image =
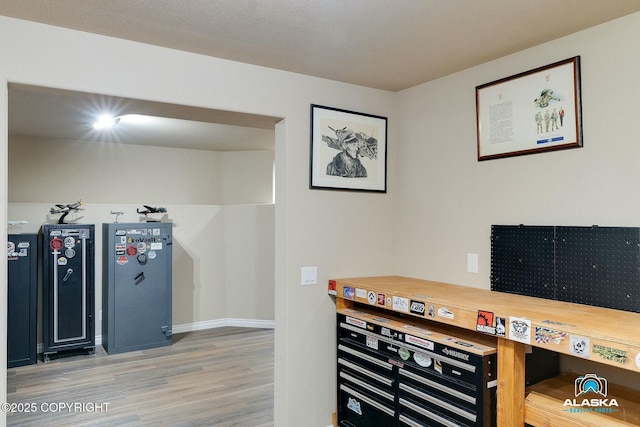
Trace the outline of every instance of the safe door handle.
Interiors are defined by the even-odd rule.
[[[63,279],[61,280],[64,282],[66,282],[73,272],[73,270],[72,268],[68,268],[66,273]]]
[[[135,276],[134,280],[134,284],[136,285],[140,284],[143,280],[145,280],[144,272],[142,272]]]

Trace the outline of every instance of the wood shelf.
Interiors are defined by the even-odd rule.
[[[575,381],[578,376],[570,373],[566,373],[559,376],[541,382],[527,389],[525,412],[525,422],[532,425],[584,426],[597,427],[640,425],[640,391],[634,390],[613,384],[608,384],[608,396],[616,396],[617,406],[612,406],[610,413],[601,408],[582,407],[571,412],[563,405],[568,396],[574,396]],[[577,398],[579,402],[583,398]]]
[[[438,282],[398,276],[384,276],[338,279],[330,281],[329,293],[336,296],[337,309],[352,307],[358,303],[477,332],[480,312],[487,312],[493,319],[488,331],[490,335],[497,336],[498,360],[498,426],[505,427],[524,425],[525,415],[524,363],[526,345],[532,346],[640,373],[640,335],[637,328],[640,321],[640,314],[610,309],[503,293]],[[491,333],[497,318],[504,319],[506,328],[504,336]],[[424,303],[424,312],[411,313],[411,302]],[[518,333],[509,326],[514,321],[522,326]],[[567,398],[573,398],[573,388]]]

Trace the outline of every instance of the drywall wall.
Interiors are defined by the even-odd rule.
[[[16,232],[37,232],[42,223],[55,223],[60,216],[48,213],[55,203],[70,203],[82,198],[83,210],[68,216],[67,221],[96,224],[96,336],[101,336],[102,280],[102,236],[100,223],[116,221],[112,212],[124,212],[119,222],[144,222],[144,216],[136,213],[145,204],[167,208],[168,214],[151,217],[174,223],[173,264],[173,323],[181,329],[234,317],[274,322],[274,208],[272,204],[248,204],[272,196],[273,151],[219,152],[121,144],[103,144],[84,141],[61,141],[11,137],[9,144],[9,196],[8,215],[11,220],[27,220],[28,224],[12,228]],[[234,195],[234,200],[246,202],[241,205],[222,206],[224,188]],[[242,183],[238,186],[232,182],[240,177],[227,171],[242,170]],[[240,291],[245,298],[231,298]],[[250,256],[257,253],[256,247],[263,256]],[[231,215],[224,213],[229,209],[233,210]],[[260,300],[262,304],[246,302]]]
[[[334,318],[335,305],[325,291],[328,277],[388,274],[392,266],[391,254],[379,248],[390,248],[393,207],[388,194],[378,194],[309,190],[309,110],[312,103],[388,117],[393,124],[393,93],[376,90],[183,52],[8,18],[0,17],[0,38],[12,42],[0,44],[0,163],[7,164],[7,98],[6,83],[18,83],[278,117],[283,119],[276,127],[275,188],[275,320],[276,324],[275,365],[275,426],[297,426],[303,420],[310,425],[327,426],[335,409]],[[318,286],[300,287],[300,268],[309,265],[318,266]],[[393,177],[394,153],[389,150],[389,194],[394,188]],[[4,400],[5,370],[0,370],[0,400]],[[4,235],[6,212],[0,208],[0,235]],[[389,141],[396,141],[395,128],[389,125]],[[6,279],[0,278],[0,296],[6,287]],[[0,192],[6,203],[6,184]],[[6,348],[0,342],[0,355]],[[6,308],[0,304],[0,315]]]
[[[409,89],[398,94],[398,124],[399,130],[397,190],[393,195],[396,206],[394,256],[398,274],[490,289],[491,224],[635,226],[639,225],[640,199],[636,196],[640,173],[637,163],[640,156],[640,131],[637,124],[639,111],[635,94],[640,93],[640,57],[634,54],[640,34],[640,14],[637,13],[573,35]],[[580,148],[477,162],[475,86],[579,55],[581,59],[581,80],[584,147]],[[479,254],[479,270],[477,274],[467,272],[467,253]],[[640,384],[640,373],[611,374],[611,378],[624,378],[636,387]],[[601,364],[596,372],[605,374]]]

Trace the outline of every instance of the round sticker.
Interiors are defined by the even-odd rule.
[[[148,256],[149,259],[155,259],[156,257],[156,252],[152,250],[153,251],[149,251]]]
[[[67,248],[65,251],[65,256],[68,258],[73,258],[75,256],[76,252],[75,250],[71,248]]]
[[[72,248],[75,247],[75,238],[73,237],[69,236],[64,238],[64,246],[68,248]]]
[[[60,250],[64,245],[62,239],[61,239],[58,237],[54,237],[54,238],[50,240],[50,245],[51,249],[58,250]]]
[[[137,245],[137,249],[139,253],[145,253],[147,248],[146,245],[147,244],[143,242],[139,242]]]
[[[57,259],[57,264],[61,266],[67,265],[67,259],[65,257],[61,257]]]
[[[137,254],[137,250],[136,246],[131,245],[129,246],[128,246],[126,250],[128,255],[130,256],[134,256]]]
[[[415,354],[414,352],[414,359],[418,365],[422,366],[423,367],[427,367],[431,366],[432,362],[432,358],[424,354],[416,352]]]
[[[403,360],[408,360],[410,356],[410,353],[408,349],[404,348],[399,348],[398,353]]]

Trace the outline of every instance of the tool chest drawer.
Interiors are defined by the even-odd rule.
[[[367,309],[343,308],[337,312],[337,351],[338,425],[346,427],[382,427],[405,426],[409,427],[436,426],[495,426],[496,352],[494,341],[481,336],[474,342],[468,334],[444,328]]]

